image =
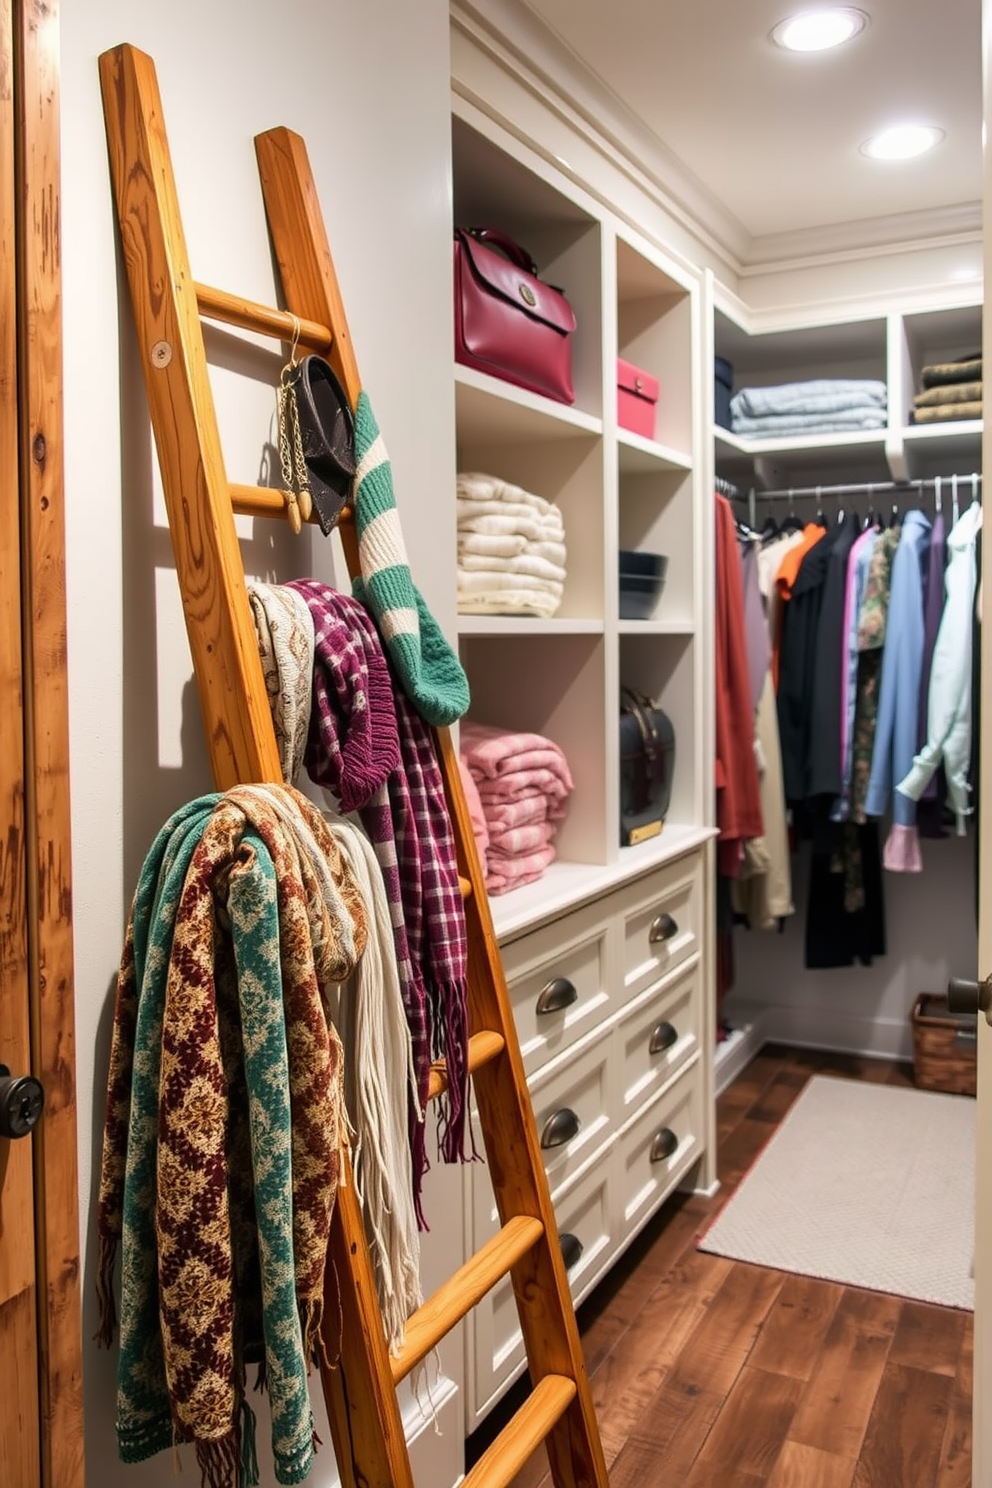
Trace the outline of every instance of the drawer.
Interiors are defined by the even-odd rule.
[[[598,1039],[567,1063],[566,1067],[530,1084],[539,1141],[547,1130],[548,1145],[541,1148],[553,1202],[563,1186],[577,1178],[591,1161],[600,1156],[602,1148],[617,1129],[614,1098],[615,1078],[613,1032],[611,1028],[603,1039]],[[498,1218],[489,1174],[483,1170],[480,1181],[473,1184],[473,1245],[476,1250],[498,1230]],[[559,1131],[548,1130],[548,1124],[558,1116]],[[477,1147],[481,1153],[484,1149],[476,1126]],[[566,1135],[574,1126],[575,1136]],[[565,1141],[552,1140],[565,1135]]]
[[[502,956],[526,1074],[531,1075],[574,1044],[612,1011],[607,953],[607,927],[600,915],[578,912],[503,947]]]
[[[621,1238],[625,1238],[638,1229],[676,1185],[703,1150],[703,1121],[700,1062],[698,1057],[674,1084],[629,1123],[620,1136],[619,1173]]]
[[[696,853],[638,881],[614,896],[622,921],[622,971],[624,992],[628,999],[637,995],[697,952],[700,944],[702,914],[702,858]]]
[[[685,969],[679,970],[637,998],[619,1020],[616,1037],[621,1100],[620,1123],[624,1124],[661,1090],[691,1059],[699,1048],[701,1021],[701,979],[698,958],[694,958]]]
[[[565,1183],[576,1177],[616,1128],[614,1091],[616,1082],[613,1031],[611,1027],[563,1067],[531,1081],[531,1094],[537,1129],[552,1199]]]
[[[590,1172],[569,1188],[554,1208],[566,1257],[573,1300],[577,1305],[601,1277],[615,1251],[613,1186],[615,1178],[611,1152]],[[473,1377],[469,1382],[468,1429],[472,1430],[524,1367],[525,1355],[511,1281],[506,1276],[468,1316],[468,1358]]]

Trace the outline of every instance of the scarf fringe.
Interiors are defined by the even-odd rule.
[[[113,1288],[113,1276],[118,1246],[117,1238],[101,1236],[99,1240],[97,1265],[96,1286],[99,1326],[94,1338],[99,1347],[111,1347],[118,1320]]]
[[[256,1442],[256,1421],[254,1413],[246,1400],[242,1399],[240,1410],[240,1425],[241,1451],[240,1455],[241,1485],[245,1488],[256,1488],[259,1483],[259,1467]]]
[[[473,1138],[470,1152],[466,1152],[466,1139],[469,1130],[468,1111],[468,1036],[467,989],[464,979],[438,989],[436,1000],[440,1004],[441,1023],[448,1079],[448,1084],[439,1114],[438,1133],[441,1154],[446,1163],[468,1162],[478,1157]]]
[[[316,1360],[329,1368],[329,1361],[325,1342],[322,1331],[324,1300],[321,1296],[299,1301],[299,1313],[303,1339],[303,1349],[304,1357],[309,1363]]]
[[[197,1440],[195,1448],[197,1462],[201,1472],[202,1488],[242,1488],[241,1457],[238,1429],[236,1425],[226,1436],[215,1440]],[[258,1482],[257,1473],[253,1483]]]

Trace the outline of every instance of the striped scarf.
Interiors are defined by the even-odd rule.
[[[401,687],[422,717],[435,726],[450,725],[468,711],[470,696],[465,671],[413,582],[394,498],[391,467],[386,448],[365,391],[359,395],[355,413],[355,447],[356,467],[353,500],[360,555],[361,579],[354,580],[354,594],[373,614]]]
[[[345,811],[357,809],[374,847],[381,868],[393,929],[398,970],[411,1037],[420,1110],[411,1110],[410,1129],[415,1194],[419,1215],[422,1180],[428,1166],[423,1123],[432,1057],[445,1057],[449,1072],[448,1092],[440,1107],[441,1148],[445,1161],[459,1161],[465,1154],[467,1103],[466,933],[452,829],[430,732],[414,706],[400,693],[393,694],[388,668],[373,622],[361,603],[311,579],[293,582],[310,606],[315,630],[314,696],[305,765],[312,779],[332,791]]]

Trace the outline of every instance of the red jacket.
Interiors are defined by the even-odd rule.
[[[715,675],[716,757],[715,775],[719,873],[736,878],[744,841],[762,836],[764,831],[754,747],[754,717],[752,708],[745,639],[742,565],[738,549],[735,522],[729,501],[716,495]]]

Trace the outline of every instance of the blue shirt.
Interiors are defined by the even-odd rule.
[[[893,561],[890,598],[881,673],[877,726],[865,809],[868,816],[883,817],[892,799],[894,824],[901,826],[915,826],[916,802],[894,788],[911,770],[917,746],[918,714],[924,643],[923,577],[932,525],[921,511],[910,511],[903,519],[901,534]]]

